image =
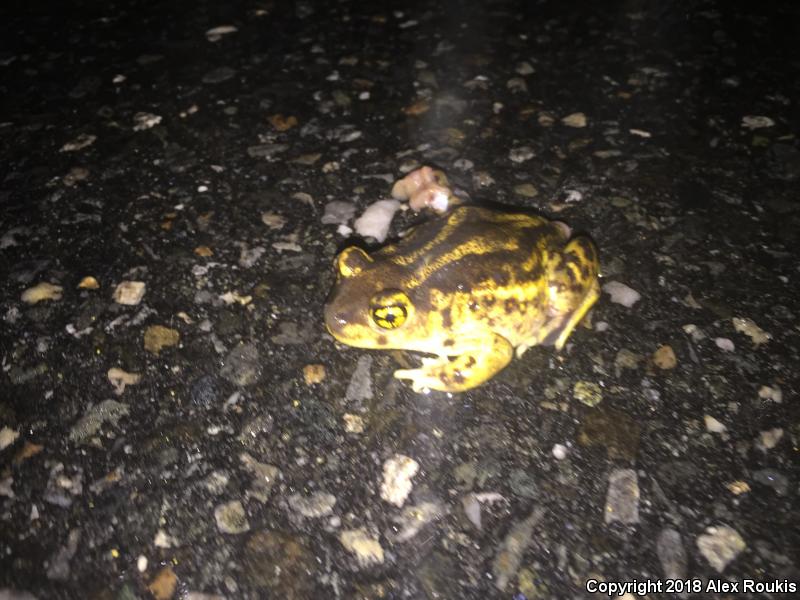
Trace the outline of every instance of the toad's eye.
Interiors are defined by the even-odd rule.
[[[378,327],[389,330],[401,327],[408,320],[410,303],[408,296],[401,291],[389,290],[380,293],[373,297],[370,303],[370,311],[372,319]]]
[[[394,329],[401,326],[405,321],[407,317],[407,311],[404,305],[391,305],[387,306],[377,307],[372,310],[372,315],[373,319],[377,325],[385,329]]]

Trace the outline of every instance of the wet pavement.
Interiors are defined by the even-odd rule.
[[[648,580],[662,589],[628,588],[629,597],[667,598],[685,589],[703,598],[782,598],[800,581],[798,353],[800,207],[799,8],[791,3],[653,2],[426,3],[178,2],[155,4],[141,1],[63,3],[49,11],[20,3],[0,7],[0,533],[0,598],[355,598],[532,599],[605,597],[610,584]],[[600,249],[605,293],[563,351],[534,347],[487,384],[464,394],[417,394],[391,374],[420,360],[411,353],[362,350],[338,345],[325,331],[321,309],[334,280],[333,259],[350,241],[377,248],[352,221],[388,193],[393,182],[422,164],[442,168],[464,196],[533,210],[591,235]],[[389,239],[430,216],[394,215]]]

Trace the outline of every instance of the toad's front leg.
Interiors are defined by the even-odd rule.
[[[416,369],[404,369],[395,371],[394,377],[411,380],[414,391],[435,390],[450,392],[461,392],[477,386],[488,380],[501,370],[512,360],[513,348],[509,341],[497,334],[461,343],[453,357],[423,358],[423,366]]]

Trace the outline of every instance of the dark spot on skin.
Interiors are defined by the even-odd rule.
[[[488,321],[489,326],[492,327],[494,326],[496,322],[494,318],[490,318]]]
[[[468,308],[472,311],[474,311],[478,310],[479,306],[479,304],[474,300],[470,300],[468,304]]]
[[[538,262],[530,271],[529,279],[534,280],[538,279],[543,276],[544,272],[543,266]]]
[[[472,356],[469,356],[466,363],[466,367],[469,368],[473,367],[476,363],[476,359]]]
[[[460,371],[455,371],[454,374],[453,378],[455,382],[459,384],[463,383],[464,379],[464,377]]]
[[[445,385],[449,385],[450,380],[448,376],[444,373],[441,373],[439,377],[440,381]]]
[[[452,339],[446,339],[443,343],[444,346],[449,347],[454,345],[454,340]]]
[[[495,299],[491,294],[484,299],[484,303],[487,307],[491,307],[494,303]]]
[[[514,312],[516,310],[517,304],[517,300],[513,298],[509,298],[505,300],[505,310],[506,314],[510,314]]]
[[[508,274],[504,271],[496,273],[494,277],[495,282],[501,287],[507,286],[509,282],[509,278]]]
[[[379,335],[377,339],[378,344],[383,345],[384,345],[387,343],[387,339],[385,335]]]
[[[568,267],[566,270],[568,276],[572,282],[573,283],[577,282],[576,281],[576,275],[574,269]],[[572,264],[576,264],[578,263],[574,263]]]
[[[452,322],[451,309],[447,308],[441,311],[443,327],[448,329],[452,327]]]

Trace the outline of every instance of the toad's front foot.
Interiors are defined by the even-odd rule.
[[[450,392],[462,392],[478,386],[492,377],[509,363],[513,355],[513,346],[504,338],[496,334],[489,339],[481,340],[469,345],[470,349],[454,357],[424,358],[422,367],[415,369],[405,369],[394,371],[395,378],[410,380],[415,393],[430,390],[436,390]]]

